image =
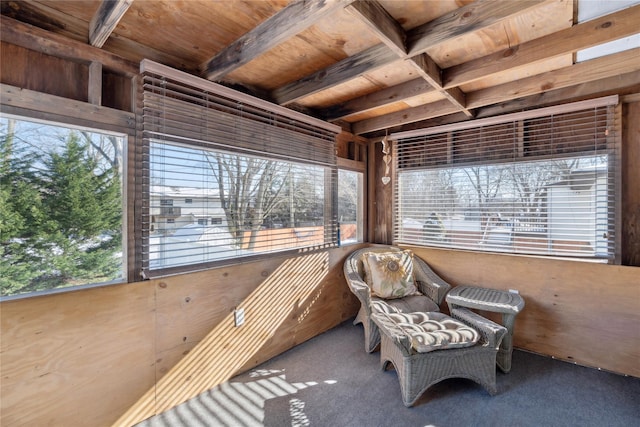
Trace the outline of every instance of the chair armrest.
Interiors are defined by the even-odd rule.
[[[388,318],[386,314],[384,313],[373,311],[370,317],[379,328],[381,333],[387,335],[396,343],[397,343],[404,356],[409,356],[415,352],[412,347],[410,338],[397,326],[395,322]]]
[[[419,291],[431,299],[437,304],[441,304],[446,294],[452,286],[434,272],[425,261],[414,255],[414,259],[413,263],[414,269],[414,274]]]
[[[452,317],[460,321],[477,330],[482,336],[487,345],[492,348],[498,349],[504,336],[507,332],[506,328],[466,308],[455,308],[451,310],[451,317]]]
[[[371,294],[369,286],[364,282],[357,272],[353,271],[349,271],[345,267],[344,272],[347,283],[351,291],[358,299],[366,311],[369,316],[371,313],[370,305],[371,301]]]

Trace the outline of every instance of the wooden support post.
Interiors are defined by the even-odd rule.
[[[102,64],[96,61],[92,61],[89,66],[88,91],[88,103],[95,105],[102,105]]]

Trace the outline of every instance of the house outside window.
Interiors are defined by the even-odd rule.
[[[0,288],[2,297],[48,292],[83,286],[126,281],[124,208],[124,155],[126,136],[86,128],[70,127],[60,123],[44,122],[16,116],[0,115]]]
[[[185,147],[153,141],[151,145],[151,182],[158,184],[150,187],[150,200],[158,199],[160,191],[164,196],[190,193],[192,202],[187,206],[172,206],[180,209],[178,217],[166,219],[170,226],[151,234],[149,240],[150,269],[158,269],[203,263],[324,244],[327,224],[325,207],[326,183],[332,172],[329,168],[268,159],[194,147]],[[184,175],[183,168],[191,171],[191,175]],[[213,214],[216,221],[209,224],[209,219]],[[167,165],[181,165],[173,170]],[[187,200],[176,196],[173,200]]]

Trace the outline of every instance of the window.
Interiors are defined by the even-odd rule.
[[[148,61],[143,61],[143,128],[141,169],[147,174],[141,189],[147,209],[143,214],[141,262],[144,276],[151,277],[203,268],[213,265],[242,262],[245,258],[277,252],[331,247],[337,245],[337,170],[335,152],[335,137],[340,128],[212,83]],[[174,200],[173,207],[163,206],[163,200]]]
[[[548,109],[507,116],[487,122],[466,123],[458,128],[451,126],[432,130],[426,135],[399,137],[397,145],[397,172],[395,238],[398,242],[494,252],[533,254],[614,260],[616,251],[616,153],[614,117],[614,106],[617,96],[596,101],[572,104],[550,114]]]
[[[123,211],[123,156],[126,137],[89,129],[73,128],[60,124],[2,115],[0,121],[0,283],[2,297],[48,291],[76,286],[126,281],[126,272],[123,241],[124,232]]]
[[[201,263],[296,248],[321,246],[325,244],[325,183],[332,173],[330,168],[248,156],[208,149],[187,147],[153,141],[151,145],[151,181],[150,198],[152,215],[157,208],[153,200],[172,192],[197,194],[198,203],[181,208],[180,216],[171,220],[176,225],[149,235],[150,270]],[[214,226],[207,226],[207,219],[198,217],[218,215],[225,219]]]
[[[338,174],[338,220],[340,227],[340,243],[345,244],[363,242],[363,173],[344,169],[339,169]]]

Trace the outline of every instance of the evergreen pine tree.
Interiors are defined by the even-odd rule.
[[[117,170],[109,166],[104,167],[96,157],[90,155],[88,146],[73,131],[68,136],[61,150],[35,155],[14,146],[10,132],[0,139],[0,291],[3,296],[77,284],[106,281],[119,277],[121,272],[122,212],[121,187]]]
[[[23,292],[29,287],[32,280],[40,274],[37,267],[39,259],[28,243],[37,235],[38,226],[44,217],[40,200],[40,194],[31,165],[39,159],[37,155],[27,153],[24,148],[14,144],[13,126],[10,121],[8,128],[8,132],[0,137],[0,295],[7,295]]]
[[[71,133],[67,141],[64,150],[59,154],[53,152],[45,162],[46,167],[42,179],[43,205],[48,217],[44,224],[43,230],[48,242],[55,243],[56,247],[50,260],[57,273],[55,279],[66,282],[84,281],[82,279],[94,279],[100,281],[113,279],[119,274],[121,262],[116,256],[121,247],[121,222],[122,202],[120,194],[120,184],[117,173],[112,167],[101,172],[97,158],[89,155],[87,146],[81,143],[77,134]]]

